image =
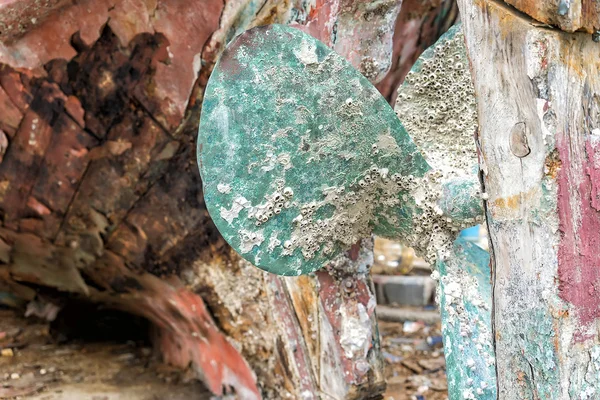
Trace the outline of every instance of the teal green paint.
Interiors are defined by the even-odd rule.
[[[400,181],[400,176],[422,176],[429,168],[386,101],[367,80],[343,59],[320,42],[297,30],[279,25],[251,29],[233,41],[215,67],[206,89],[198,142],[200,168],[207,207],[222,235],[243,256],[261,268],[281,275],[294,275],[314,271],[372,231],[382,215],[388,236],[407,229],[416,210],[410,201],[401,203],[402,189],[392,178]],[[291,255],[286,255],[285,243],[303,234],[293,221],[300,216],[307,220],[306,214],[312,214],[305,248],[295,247]],[[260,205],[269,203],[281,211],[259,225],[256,218],[249,218]],[[348,231],[344,236],[327,233],[327,229]],[[288,187],[294,193],[287,198],[282,194]],[[391,207],[378,201],[383,199],[395,204]],[[282,197],[282,201],[269,200],[270,196]],[[318,227],[318,220],[332,225]],[[227,213],[233,207],[240,208],[239,212]],[[386,218],[393,213],[397,218]]]
[[[481,200],[479,196],[473,196],[473,193],[478,191],[480,187],[480,183],[471,177],[457,178],[443,184],[443,195],[438,203],[444,214],[451,218],[459,221],[463,221],[483,213]]]
[[[497,398],[497,390],[491,316],[492,304],[492,293],[490,280],[489,253],[469,241],[459,238],[454,242],[452,257],[448,260],[437,264],[440,282],[440,303],[443,337],[448,379],[448,392],[450,400],[476,399],[483,400]]]
[[[363,238],[373,233],[390,238],[408,238],[412,241],[424,242],[415,235],[415,226],[428,217],[428,224],[450,230],[454,219],[461,221],[481,215],[480,198],[473,195],[476,175],[468,181],[462,176],[430,175],[431,168],[387,102],[371,84],[347,62],[319,41],[295,29],[280,25],[250,29],[232,41],[215,67],[205,91],[198,143],[199,164],[207,207],[216,225],[226,240],[245,258],[260,268],[280,275],[300,275],[319,269]],[[425,203],[416,200],[415,189],[432,184],[440,186],[449,198],[434,204],[438,189],[428,192]]]

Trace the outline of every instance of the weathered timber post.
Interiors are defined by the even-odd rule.
[[[600,398],[600,204],[600,45],[591,33],[600,26],[597,3],[589,1],[509,1],[536,20],[499,1],[459,0],[477,100],[479,134],[480,164],[487,200],[486,212],[491,242],[495,341],[499,399],[595,399]],[[565,31],[544,23],[555,24]],[[578,29],[588,32],[569,32]]]

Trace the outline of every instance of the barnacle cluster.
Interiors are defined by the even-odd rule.
[[[266,202],[251,208],[248,214],[248,218],[252,219],[256,219],[255,225],[259,226],[268,221],[275,215],[280,214],[283,209],[291,207],[291,200],[293,196],[293,191],[290,187],[286,187],[281,190],[277,191],[266,197]]]
[[[378,203],[392,206],[400,203],[398,193],[402,190],[395,178],[399,181],[400,174],[390,178],[388,169],[373,165],[348,187],[332,187],[324,189],[322,193],[322,200],[311,202],[300,206],[300,214],[293,219],[294,226],[291,238],[283,244],[284,248],[282,255],[290,255],[296,248],[300,248],[305,259],[310,259],[320,250],[326,255],[331,253],[335,247],[341,245],[347,248],[365,237],[369,236],[372,230],[372,220]],[[335,211],[328,217],[324,217],[316,211],[328,208]]]
[[[406,82],[399,91],[395,110],[407,130],[430,164],[435,168],[453,169],[457,171],[464,171],[470,169],[476,161],[474,147],[474,135],[477,125],[477,116],[474,91],[464,46],[464,34],[458,30],[454,36],[433,47],[406,77]]]
[[[400,88],[395,108],[396,113],[417,146],[433,169],[410,188],[421,212],[413,215],[413,231],[405,241],[432,263],[437,258],[445,259],[458,230],[466,228],[482,221],[483,215],[456,221],[446,215],[440,207],[440,200],[445,196],[442,185],[456,179],[468,178],[473,184],[464,188],[470,191],[465,197],[472,197],[476,202],[480,198],[476,175],[477,161],[474,137],[477,125],[477,116],[474,92],[464,46],[464,37],[462,31],[458,30],[452,36],[448,36],[426,52],[406,78],[405,84]]]

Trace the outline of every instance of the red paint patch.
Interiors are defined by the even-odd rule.
[[[253,32],[250,31],[243,34],[236,40],[229,45],[223,52],[221,57],[219,61],[219,67],[229,75],[229,78],[235,77],[237,75],[241,72],[242,68],[236,56],[238,49],[244,44],[245,44],[244,40]]]
[[[292,25],[326,44],[329,47],[333,47],[334,43],[332,41],[332,29],[336,24],[336,20],[340,11],[339,1],[333,1],[333,2],[321,0],[318,0],[310,11],[308,19],[304,25]],[[347,56],[347,54],[342,54],[343,56]]]
[[[559,296],[574,306],[582,329],[585,330],[600,317],[600,211],[600,199],[598,198],[600,185],[600,141],[593,137],[587,136],[584,143],[577,143],[575,139],[570,142],[566,133],[558,136],[557,146],[562,164],[558,177],[558,203],[561,237],[558,255],[559,266],[558,273],[560,282],[559,287]],[[575,341],[582,341],[588,338],[584,332],[578,332],[575,337]]]
[[[176,289],[165,283],[148,277],[147,279],[154,285],[155,293],[144,292],[140,299],[145,303],[140,312],[156,324],[159,330],[158,344],[164,359],[168,363],[184,369],[190,364],[211,391],[217,395],[223,395],[227,387],[234,387],[239,399],[260,399],[261,396],[256,385],[256,379],[245,360],[218,329],[209,314],[201,297],[185,288]]]
[[[374,304],[369,288],[368,283],[364,277],[355,277],[349,278],[353,284],[351,288],[352,296],[349,296],[344,288],[346,281],[336,282],[330,274],[325,271],[317,271],[316,275],[318,279],[320,287],[319,292],[319,299],[322,305],[323,314],[323,318],[327,320],[332,328],[335,340],[331,345],[335,347],[336,357],[332,358],[341,363],[344,373],[345,382],[351,385],[360,385],[364,383],[368,380],[368,376],[369,368],[362,369],[356,367],[363,363],[367,360],[361,354],[357,354],[352,358],[347,357],[341,345],[342,336],[342,324],[346,322],[343,317],[342,308],[346,309],[345,315],[350,315],[354,318],[359,318],[360,314],[359,309],[359,305],[363,305],[370,319],[374,319]],[[368,349],[372,348],[373,343],[371,342]]]

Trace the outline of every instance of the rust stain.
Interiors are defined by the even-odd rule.
[[[499,198],[493,201],[492,203],[495,207],[513,209],[517,209],[520,202],[520,195],[518,194],[516,195],[515,195],[503,198]]]
[[[505,197],[501,197],[490,201],[491,208],[493,212],[511,211],[515,211],[519,209],[524,204],[529,203],[533,201],[535,197],[539,195],[539,188],[534,188],[530,190],[525,192],[521,192],[510,196]]]
[[[256,16],[255,20],[250,27],[280,23],[282,22],[281,17],[290,7],[290,0],[283,0],[272,4],[270,8],[266,7]]]
[[[554,321],[553,324],[554,335],[553,340],[553,345],[555,349],[555,353],[560,361],[562,362],[562,354],[563,354],[560,350],[560,328],[557,323],[557,321]]]
[[[557,1],[551,0],[504,0],[510,5],[534,19],[548,25],[556,26],[562,30],[569,32],[582,31],[593,33],[597,26],[600,19],[600,6],[596,1],[588,0],[578,1],[580,9],[576,9],[574,5],[568,5],[561,15],[560,6]]]
[[[10,187],[10,181],[8,180],[2,180],[4,181],[0,181],[0,201],[3,200],[5,195]]]
[[[293,287],[288,286],[292,301],[294,310],[298,318],[303,336],[307,345],[311,357],[317,357],[319,350],[319,341],[313,338],[314,333],[318,331],[318,312],[317,308],[318,302],[318,291],[315,286],[315,282],[314,278],[305,275],[294,278]]]
[[[546,176],[554,180],[558,177],[558,174],[562,166],[562,163],[559,157],[557,149],[555,149],[546,156],[545,162],[545,166],[544,171]]]

